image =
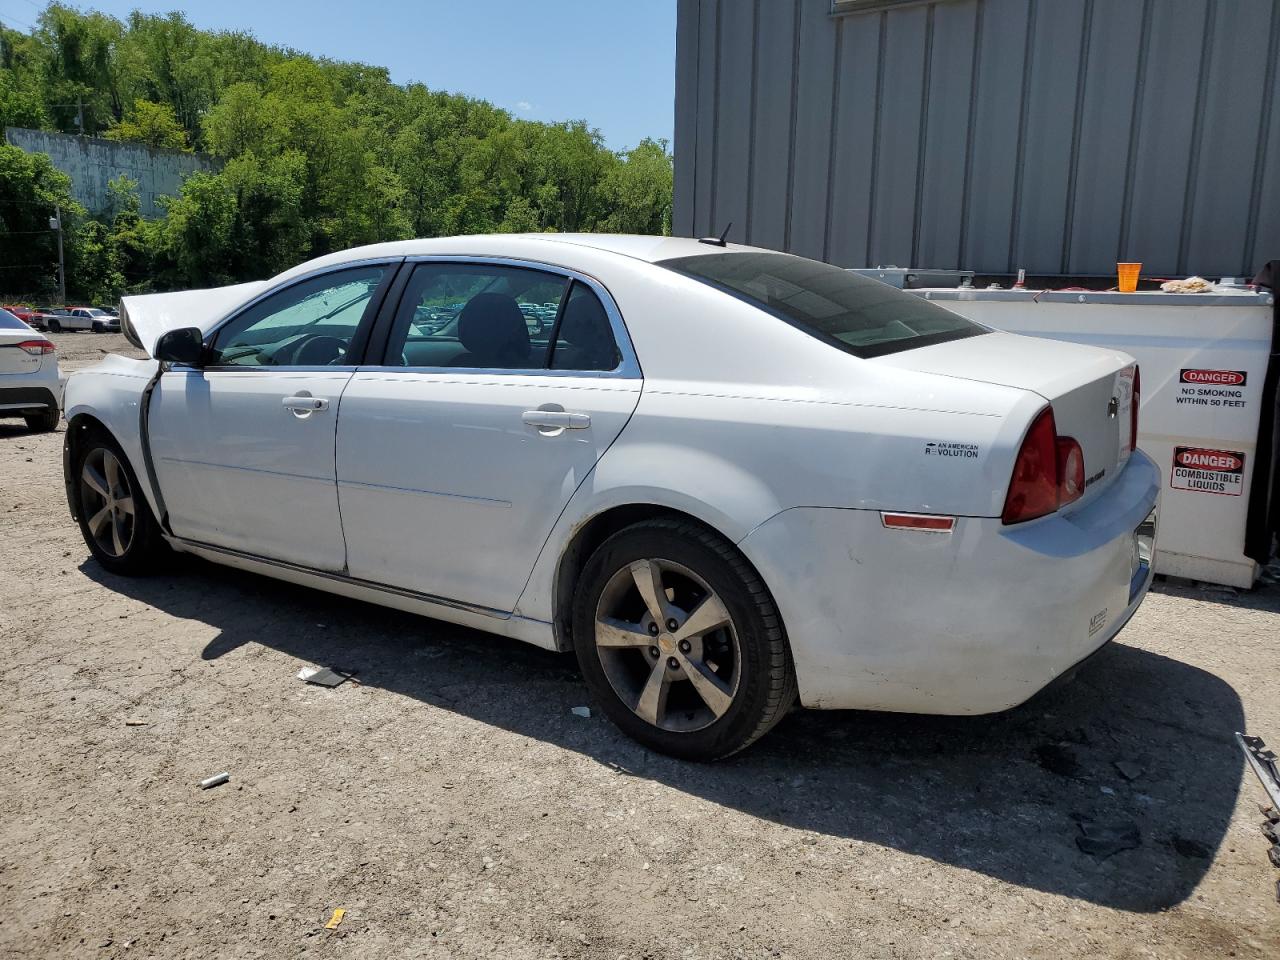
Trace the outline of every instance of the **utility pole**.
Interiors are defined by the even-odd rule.
[[[82,94],[77,93],[77,122],[79,130],[79,134],[82,138],[85,134],[84,125],[84,112]]]
[[[65,306],[66,300],[65,270],[63,240],[63,230],[61,220],[60,206],[55,206],[55,217],[49,219],[50,230],[55,230],[57,234],[58,260],[59,306]]]

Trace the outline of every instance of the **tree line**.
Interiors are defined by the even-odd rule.
[[[223,284],[264,277],[314,256],[374,241],[470,233],[546,231],[669,233],[673,168],[665,141],[645,140],[632,149],[615,153],[586,122],[545,123],[522,120],[487,102],[414,84],[393,85],[386,68],[324,59],[261,43],[247,33],[198,31],[179,12],[157,17],[136,11],[125,21],[55,3],[42,10],[31,34],[0,26],[0,125],[83,134],[213,155],[220,167],[191,175],[157,220],[141,217],[136,183],[123,176],[112,182],[105,210],[86,210],[72,199],[69,177],[54,168],[47,157],[0,143],[0,294],[46,299],[56,290],[56,238],[47,224],[55,206],[63,211],[69,300],[108,303],[121,293]]]

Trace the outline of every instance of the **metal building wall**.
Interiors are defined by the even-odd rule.
[[[1146,275],[1250,275],[1267,259],[1280,258],[1280,0],[939,0],[832,16],[832,0],[678,0],[674,233],[703,236],[733,223],[729,238],[856,267],[886,264],[1075,275],[1112,274],[1117,260],[1140,260]]]

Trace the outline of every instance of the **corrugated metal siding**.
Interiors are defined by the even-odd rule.
[[[1280,257],[1280,0],[946,0],[833,17],[830,0],[678,0],[675,231],[688,236],[719,232],[732,220],[729,238],[854,266],[898,264],[1004,273],[1024,267],[1036,274],[1109,275],[1117,260],[1142,260],[1145,274],[1251,274],[1264,260]]]

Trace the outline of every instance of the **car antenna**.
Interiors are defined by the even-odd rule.
[[[726,238],[729,231],[732,227],[733,223],[729,222],[724,230],[718,237],[712,236],[700,238],[698,242],[721,247],[727,246]]]

